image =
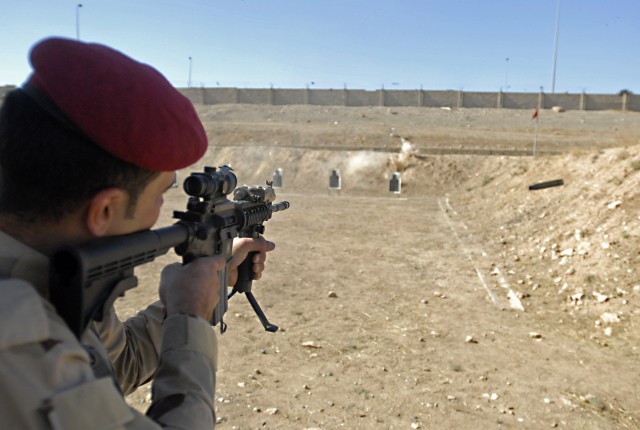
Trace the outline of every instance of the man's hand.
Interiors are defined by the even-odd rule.
[[[218,272],[224,271],[225,263],[223,256],[197,258],[186,265],[176,263],[166,266],[162,272],[159,291],[160,298],[165,307],[167,314],[182,313],[199,316],[207,320],[211,319],[213,311],[219,300],[220,283]]]
[[[275,249],[275,243],[265,240],[262,236],[258,238],[235,238],[233,242],[232,258],[228,263],[228,276],[229,280],[228,284],[231,286],[235,285],[238,277],[238,266],[246,259],[250,252],[255,252],[252,258],[252,270],[254,274],[253,280],[259,280],[265,267],[266,253]]]

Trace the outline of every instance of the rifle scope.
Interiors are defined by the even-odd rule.
[[[218,171],[215,167],[205,167],[203,172],[195,172],[185,179],[183,186],[184,190],[189,196],[203,198],[214,197],[218,197],[232,193],[237,184],[237,179],[231,168],[225,165],[220,167]]]

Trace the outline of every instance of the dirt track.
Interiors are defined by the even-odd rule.
[[[417,429],[538,428],[599,429],[640,428],[638,339],[638,276],[640,225],[638,197],[639,179],[638,114],[566,112],[566,133],[561,132],[561,117],[544,115],[545,124],[555,124],[540,132],[550,147],[574,138],[570,155],[534,158],[454,156],[420,156],[419,149],[430,144],[431,128],[420,125],[415,115],[443,124],[437,135],[466,136],[469,145],[481,146],[489,141],[515,146],[509,135],[528,145],[531,135],[530,112],[515,112],[507,119],[504,112],[391,112],[380,109],[365,113],[352,110],[265,109],[231,106],[201,111],[212,139],[211,153],[202,164],[231,163],[243,182],[259,183],[280,166],[285,171],[285,186],[278,196],[291,202],[291,208],[267,222],[267,235],[279,246],[269,257],[267,274],[255,287],[255,294],[270,320],[282,328],[274,334],[264,332],[244,297],[233,297],[227,319],[229,329],[220,339],[217,411],[220,429],[325,429],[344,428]],[[168,256],[137,271],[143,285],[117,304],[124,316],[153,299],[159,265],[175,257]],[[403,161],[404,193],[398,197],[386,192],[390,160],[398,162],[399,135],[410,136],[418,151]],[[312,150],[322,135],[341,123],[350,148],[360,141],[377,148],[388,144],[391,152],[343,150]],[[186,201],[181,189],[169,191],[160,225],[169,225],[171,209],[182,209]],[[490,116],[495,127],[505,124],[491,141],[489,124],[475,135],[460,133],[469,121]],[[340,195],[326,191],[329,168],[341,168],[344,187]],[[525,187],[534,181],[564,177],[565,186],[533,193]],[[129,400],[143,410],[148,406],[148,387],[143,387]],[[593,246],[580,255],[576,230]],[[443,123],[442,115],[456,114],[459,122]],[[393,137],[380,131],[389,127],[404,131]],[[604,313],[616,316],[619,322],[602,322]],[[258,132],[266,123],[267,138]]]

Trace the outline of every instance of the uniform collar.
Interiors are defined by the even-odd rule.
[[[4,232],[0,231],[0,277],[5,278],[16,278],[24,280],[34,286],[43,297],[48,297],[49,274],[49,259],[43,254],[30,247]]]

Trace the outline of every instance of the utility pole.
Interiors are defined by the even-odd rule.
[[[80,38],[79,21],[80,8],[82,8],[82,4],[77,4],[76,9],[76,38],[79,42]]]
[[[508,89],[508,71],[509,57],[507,57],[505,61],[505,74],[504,91],[506,92]]]
[[[551,93],[554,94],[555,92],[555,85],[556,73],[557,57],[558,43],[558,39],[560,20],[560,0],[557,0],[556,22],[555,31],[554,43],[553,66],[552,76]]]
[[[188,57],[189,61],[189,70],[188,85],[188,89],[189,87],[190,89],[192,80],[191,81],[192,73],[192,56]]]

